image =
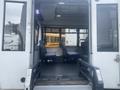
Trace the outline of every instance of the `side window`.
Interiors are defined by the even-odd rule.
[[[67,28],[65,30],[65,46],[77,46],[77,29],[73,29]]]
[[[3,37],[3,43],[2,50],[5,51],[25,51],[26,34],[26,3],[16,2],[5,2],[5,7],[4,22]]]
[[[97,50],[100,51],[104,51],[108,52],[115,51],[113,52],[118,51],[118,11],[117,11],[118,9],[117,4],[112,4],[108,5],[104,4],[105,5],[101,4],[103,5],[99,4],[101,5],[97,5]]]
[[[81,44],[85,42],[88,43],[88,29],[79,29],[79,44],[81,47]]]

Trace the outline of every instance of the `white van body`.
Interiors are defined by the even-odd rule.
[[[22,83],[21,80],[23,78],[27,78],[28,80],[29,76],[30,78],[29,73],[32,73],[28,71],[31,70],[33,66],[33,52],[34,54],[33,48],[34,40],[33,36],[34,29],[33,31],[34,19],[34,0],[0,0],[0,73],[0,89],[4,90],[8,89],[13,90],[20,89],[24,89],[25,87],[25,83]],[[119,38],[118,40],[120,40],[120,17],[120,0],[89,0],[90,6],[90,12],[89,16],[90,20],[89,25],[90,30],[89,35],[90,44],[89,45],[90,49],[89,51],[90,59],[89,57],[90,63],[91,64],[99,68],[100,68],[104,83],[104,88],[113,89],[120,89],[120,49],[116,52],[98,52],[97,49],[97,5],[102,4],[106,5],[110,4],[117,4],[118,8],[118,30]],[[7,51],[3,50],[3,37],[4,29],[5,15],[5,11],[6,5],[5,7],[5,2],[17,3],[18,2],[26,3],[26,32],[25,39],[26,37],[25,44],[25,50],[21,51],[14,51],[16,50],[11,51]],[[6,40],[10,40],[7,37],[11,37],[11,40],[18,40],[18,36],[16,35],[12,36],[10,35],[6,35],[6,39]],[[66,40],[66,44],[73,44],[77,42],[71,42],[71,39],[69,36],[66,36],[68,40]],[[12,44],[13,46],[18,44],[20,42],[13,42]],[[10,49],[12,48],[6,45],[5,47],[8,49]],[[120,41],[119,41],[118,45],[120,48]],[[75,38],[77,37],[73,38],[72,39],[77,39]],[[18,47],[14,48],[17,49],[18,49]]]

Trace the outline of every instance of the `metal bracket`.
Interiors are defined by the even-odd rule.
[[[120,55],[118,55],[120,54],[116,55],[115,61],[119,64],[119,80],[117,85],[120,86]]]
[[[118,86],[120,86],[120,83],[118,83]]]
[[[118,64],[120,61],[120,55],[116,55],[116,58],[114,59]]]

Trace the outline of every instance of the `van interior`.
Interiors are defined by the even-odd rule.
[[[85,85],[89,83],[87,79],[80,73],[80,65],[78,61],[79,59],[83,60],[87,62],[89,62],[89,53],[88,55],[89,49],[89,4],[88,0],[35,0],[34,15],[34,62],[34,66],[38,63],[40,67],[38,70],[39,74],[37,78],[36,85]]]

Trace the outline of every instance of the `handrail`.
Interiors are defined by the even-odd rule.
[[[42,62],[37,63],[34,67],[33,66],[32,72],[30,84],[30,90],[34,90],[33,89],[35,85],[36,81],[40,74],[40,70],[41,64],[40,63]]]
[[[93,66],[89,64],[81,59],[79,59],[80,68],[80,72],[85,78],[91,82],[92,86],[92,90],[104,90],[104,86],[102,76],[99,68]]]

